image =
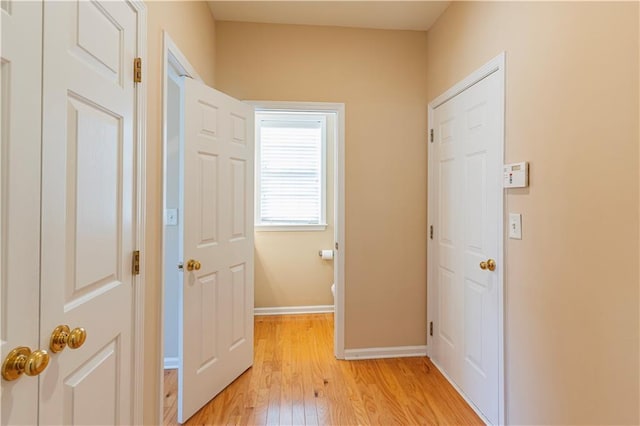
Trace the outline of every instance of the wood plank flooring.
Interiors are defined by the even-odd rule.
[[[396,425],[453,424],[462,425],[483,424],[480,419],[426,357],[352,361],[337,361],[333,354],[333,314],[314,314],[310,315],[255,316],[254,365],[185,423],[191,425]],[[177,370],[165,370],[165,392],[164,425],[174,425],[177,421]]]

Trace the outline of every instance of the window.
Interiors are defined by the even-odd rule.
[[[263,111],[256,114],[256,228],[261,230],[323,230],[326,226],[325,215],[326,193],[326,115],[316,113],[268,112]]]

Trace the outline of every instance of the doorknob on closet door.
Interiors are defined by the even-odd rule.
[[[488,261],[481,261],[479,266],[482,270],[486,270],[493,271],[496,269],[496,264],[495,260],[491,259],[486,260]]]
[[[2,367],[2,377],[8,381],[12,381],[18,379],[23,373],[29,376],[34,376],[38,375],[44,371],[48,365],[50,357],[46,350],[37,350],[32,352],[29,347],[17,347],[10,352],[4,361]]]
[[[196,271],[201,269],[201,264],[199,261],[192,259],[191,259],[187,262],[186,267],[188,271],[191,271],[196,270]]]
[[[82,346],[86,340],[86,336],[87,334],[85,329],[81,327],[77,327],[72,330],[66,325],[57,326],[52,333],[50,340],[50,349],[53,353],[57,353],[63,350],[67,345],[71,349],[76,349]]]

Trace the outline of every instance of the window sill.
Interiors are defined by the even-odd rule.
[[[325,231],[327,227],[327,224],[307,225],[295,225],[297,224],[287,225],[283,224],[279,225],[260,225],[256,224],[253,230],[261,232],[263,231],[272,232],[288,232],[311,231]]]

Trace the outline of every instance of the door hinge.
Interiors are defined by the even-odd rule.
[[[430,232],[429,230],[430,239],[433,240],[434,234],[434,229],[433,225],[430,225]]]
[[[433,144],[434,140],[434,130],[432,129],[430,129],[430,142],[432,142]]]
[[[429,335],[432,336],[433,336],[433,324],[432,320],[429,324]]]
[[[338,250],[339,249],[339,245],[338,242],[335,242],[335,250]]]
[[[140,252],[141,251],[137,250],[133,252],[132,263],[132,274],[135,275],[140,275]]]
[[[142,81],[142,59],[138,57],[134,59],[134,82],[137,83],[141,83]]]

